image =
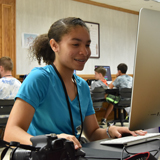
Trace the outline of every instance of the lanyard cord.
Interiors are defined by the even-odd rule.
[[[58,71],[54,65],[53,63],[52,65],[56,72],[58,76],[61,81],[64,91],[67,103],[70,116],[72,129],[72,133],[75,137],[75,132],[74,127],[72,114],[70,105],[67,92],[65,85],[61,76]],[[79,104],[81,119],[82,127],[81,132],[79,137],[79,141],[80,140],[83,128],[82,117],[81,109],[80,104],[78,92],[78,86],[77,89],[77,93]],[[73,79],[75,83],[75,79],[73,75]]]
[[[83,124],[82,113],[80,103],[78,91],[78,86],[77,88],[77,96],[79,104],[79,108],[81,120],[81,130],[79,138],[79,142],[80,140],[83,129]],[[74,81],[74,82],[76,85],[77,87],[77,84],[74,76],[72,77]]]

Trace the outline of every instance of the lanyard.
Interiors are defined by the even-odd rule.
[[[62,78],[60,74],[56,68],[54,64],[52,64],[52,65],[56,72],[58,76],[61,81],[64,91],[67,103],[70,116],[71,123],[72,129],[72,133],[75,137],[75,131],[73,121],[72,113],[70,105],[68,96],[66,88]],[[79,108],[81,119],[81,131],[79,136],[79,140],[80,140],[83,129],[83,124],[82,115],[80,103],[78,91],[78,86],[77,89],[77,96],[79,104]],[[77,85],[76,80],[75,82],[75,78],[73,75],[72,79],[73,78],[75,84]]]

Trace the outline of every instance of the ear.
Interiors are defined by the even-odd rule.
[[[59,46],[57,42],[53,39],[50,40],[50,45],[52,49],[55,53],[59,51]]]
[[[1,67],[0,65],[0,72],[3,68],[2,65]]]
[[[102,73],[99,73],[100,77],[103,77]]]
[[[118,70],[118,75],[121,75],[122,74],[120,70]]]

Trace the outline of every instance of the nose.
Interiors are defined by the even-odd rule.
[[[85,47],[87,46],[82,46],[80,50],[80,54],[83,54],[84,56],[88,56],[90,51],[91,50]]]

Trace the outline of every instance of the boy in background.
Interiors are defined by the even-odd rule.
[[[103,67],[98,67],[96,68],[95,69],[95,79],[98,81],[93,81],[91,84],[90,90],[92,90],[90,91],[94,90],[94,88],[103,86],[107,86],[108,88],[108,84],[106,79],[105,78],[106,72],[107,72],[105,68]],[[109,106],[107,108],[107,112],[106,110],[105,116],[106,117],[102,118],[101,123],[101,125],[105,125],[107,120],[107,118],[111,112],[113,108],[113,104],[109,103]]]
[[[102,86],[108,86],[107,81],[104,77],[105,77],[106,73],[107,72],[105,68],[101,67],[96,67],[98,68],[95,68],[94,72],[95,70],[95,79],[98,81],[92,81],[90,88],[91,91],[95,89],[94,88]]]

